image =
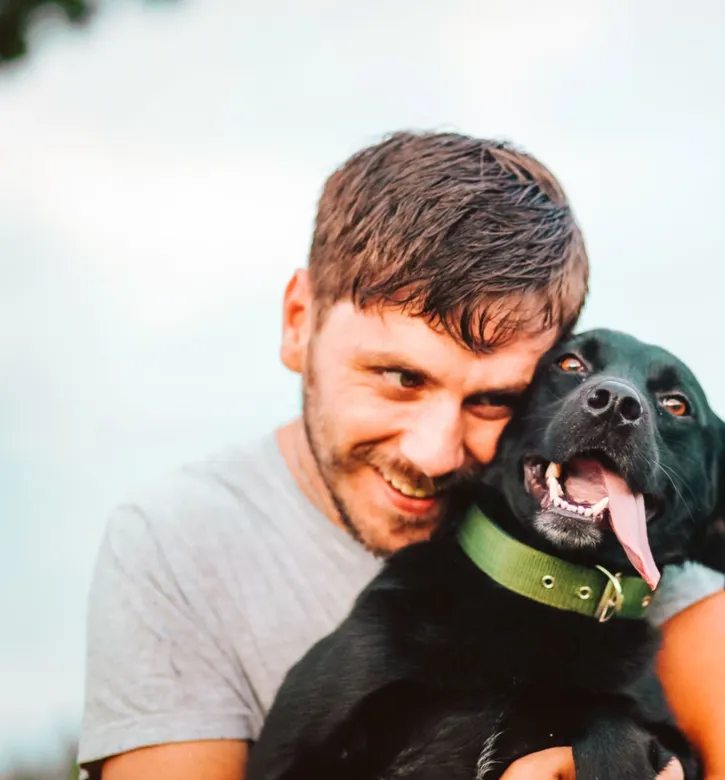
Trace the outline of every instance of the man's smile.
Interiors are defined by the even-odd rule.
[[[397,491],[407,497],[419,499],[429,499],[435,497],[438,491],[432,484],[428,489],[414,484],[404,477],[391,471],[381,468],[379,472],[385,481]]]
[[[441,494],[435,491],[429,491],[413,485],[400,476],[374,469],[386,501],[394,507],[396,511],[408,515],[422,517],[428,515],[437,505],[440,501]]]

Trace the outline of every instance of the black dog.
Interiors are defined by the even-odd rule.
[[[662,566],[695,558],[725,569],[725,545],[719,513],[724,502],[725,425],[713,414],[697,381],[684,364],[665,351],[612,331],[594,331],[571,338],[542,361],[530,390],[504,434],[475,509],[461,522],[447,524],[432,540],[398,551],[359,597],[350,615],[335,632],[318,642],[288,674],[249,758],[248,780],[343,779],[494,780],[519,756],[555,746],[573,745],[578,780],[644,780],[655,777],[674,753],[684,764],[688,778],[700,776],[699,764],[669,715],[653,668],[660,634],[644,617]]]

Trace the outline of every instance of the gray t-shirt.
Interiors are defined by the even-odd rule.
[[[96,564],[89,602],[85,705],[78,760],[95,777],[99,759],[133,749],[161,743],[218,738],[255,739],[286,671],[319,639],[332,630],[347,614],[357,594],[379,569],[381,563],[318,511],[298,488],[279,450],[274,434],[248,447],[231,449],[215,458],[183,468],[134,503],[123,505],[109,519]],[[698,566],[689,566],[677,573],[667,572],[652,615],[659,622],[725,585],[724,577]]]

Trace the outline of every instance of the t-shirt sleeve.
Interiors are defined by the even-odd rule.
[[[178,550],[168,528],[156,528],[139,507],[125,506],[116,511],[108,522],[96,562],[88,603],[85,706],[78,755],[81,766],[94,778],[102,759],[140,747],[173,742],[224,738],[245,740],[258,732],[260,715],[253,705],[254,698],[240,662],[228,644],[213,601],[204,591],[202,574],[194,570],[194,549],[180,542]]]
[[[657,625],[661,625],[678,613],[699,601],[725,588],[725,575],[695,562],[687,562],[681,565],[672,565],[665,568],[662,578],[662,582],[650,609],[649,619]]]

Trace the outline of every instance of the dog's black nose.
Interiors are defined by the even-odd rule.
[[[606,379],[589,388],[585,396],[585,409],[594,416],[612,418],[617,424],[628,425],[633,424],[643,416],[642,400],[636,390],[632,386],[616,380]]]

